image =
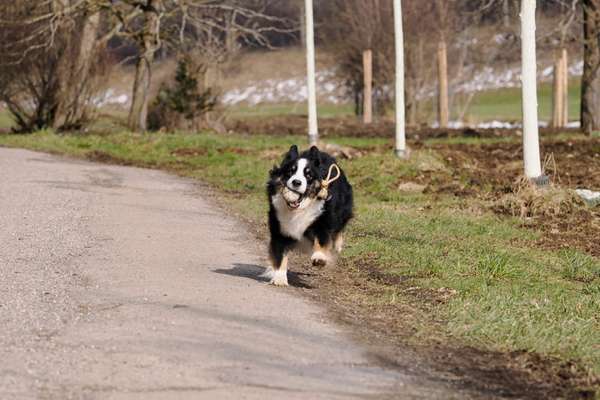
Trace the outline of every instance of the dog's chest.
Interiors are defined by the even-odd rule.
[[[280,194],[278,194],[272,198],[280,226],[281,233],[296,240],[301,240],[307,228],[323,213],[324,205],[324,201],[320,200],[311,200],[309,204],[304,208],[299,210],[290,210]]]

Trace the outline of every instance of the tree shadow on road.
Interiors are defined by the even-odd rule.
[[[215,269],[213,272],[225,275],[241,277],[246,278],[265,283],[269,282],[269,278],[262,275],[267,271],[264,267],[252,264],[234,263],[230,269]],[[308,284],[303,278],[312,274],[288,271],[288,281],[289,285],[297,288],[308,289],[313,289],[314,287]]]

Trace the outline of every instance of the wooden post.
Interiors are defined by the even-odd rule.
[[[308,112],[309,116],[308,127],[309,145],[316,145],[318,141],[317,103],[316,102],[316,73],[315,58],[314,35],[313,0],[305,0],[306,22],[306,46],[307,68],[308,103]]]
[[[401,0],[394,0],[395,42],[395,122],[396,126],[395,137],[395,153],[397,157],[402,158],[408,157],[408,151],[406,146],[405,131],[405,103],[404,66],[404,47],[403,28]]]
[[[447,128],[449,120],[448,97],[448,86],[447,63],[447,52],[445,40],[439,42],[437,55],[438,57],[438,78],[439,82],[438,99],[438,122],[440,128]]]
[[[562,127],[566,127],[568,124],[569,105],[568,82],[568,78],[569,74],[568,69],[568,60],[567,49],[563,48],[561,53],[563,79],[562,88],[562,93],[563,97],[562,102],[562,113],[563,111],[562,120]]]
[[[554,68],[553,79],[552,114],[552,128],[559,128],[563,126],[563,119],[564,113],[562,109],[563,105],[563,80],[564,82],[563,73],[563,65],[562,58],[558,57],[555,62]]]
[[[521,5],[522,79],[523,138],[524,173],[526,177],[539,184],[543,184],[547,179],[542,176],[539,142],[537,99],[536,48],[536,39],[535,35],[536,27],[535,16],[536,0],[522,0]]]
[[[373,118],[372,105],[372,50],[365,50],[363,53],[363,70],[364,74],[363,95],[363,121],[366,125],[372,123]]]

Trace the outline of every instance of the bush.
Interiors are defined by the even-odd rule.
[[[174,82],[170,85],[163,84],[160,89],[156,98],[150,108],[148,115],[148,126],[149,130],[170,129],[200,129],[204,121],[204,117],[210,112],[215,110],[218,103],[218,96],[214,88],[206,87],[198,81],[200,77],[202,82],[207,70],[206,65],[202,63],[194,62],[191,57],[185,57],[178,61]]]
[[[90,47],[89,57],[82,61],[82,32],[87,20],[85,16],[60,21],[50,42],[44,35],[35,36],[32,31],[43,28],[43,21],[37,25],[5,24],[0,26],[0,50],[4,55],[0,65],[0,101],[5,104],[15,123],[14,132],[30,132],[46,128],[69,129],[80,129],[92,119],[95,109],[94,101],[98,96],[101,84],[101,77],[106,75],[108,63],[102,51],[98,51],[95,45],[95,34],[88,35],[92,43],[87,43]],[[23,11],[20,7],[10,8],[0,8],[0,10],[7,13],[7,19],[18,21]],[[33,10],[31,15],[45,10]]]

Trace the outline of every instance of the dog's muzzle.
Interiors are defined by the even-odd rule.
[[[299,208],[304,196],[301,194],[291,189],[286,186],[284,186],[281,193],[288,207],[293,210]]]

